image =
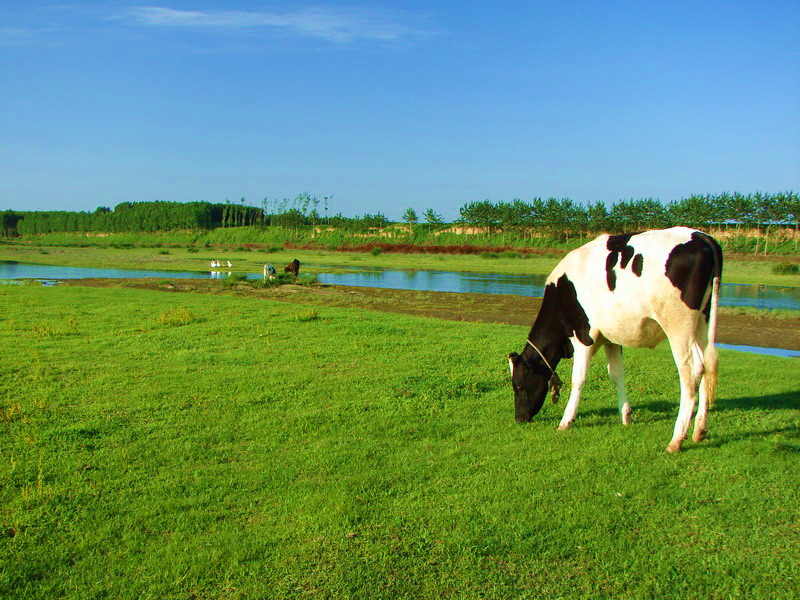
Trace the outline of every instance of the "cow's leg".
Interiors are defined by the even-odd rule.
[[[623,425],[628,425],[631,421],[631,410],[626,393],[624,375],[624,366],[622,354],[622,346],[615,344],[609,342],[604,345],[608,363],[608,374],[617,391],[618,405],[618,409]]]
[[[678,452],[681,448],[682,442],[686,439],[698,392],[698,380],[696,376],[695,363],[696,343],[693,336],[669,337],[674,359],[679,372],[681,393],[680,407],[672,439],[667,448],[667,452]]]
[[[570,427],[576,416],[579,401],[582,387],[585,382],[588,371],[590,361],[596,349],[596,345],[588,347],[576,341],[574,345],[573,365],[570,396],[563,416],[558,428],[560,430],[565,430]]]

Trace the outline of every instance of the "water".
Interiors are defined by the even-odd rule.
[[[330,274],[332,273],[322,273],[317,276],[322,283],[350,286],[360,286],[410,290],[467,293],[508,294],[527,296],[542,296],[546,276],[540,275],[527,276],[462,272],[428,271],[360,270],[356,272]]]
[[[800,358],[800,352],[792,350],[777,348],[761,347],[745,345],[725,344],[717,342],[715,347],[726,349],[751,353],[761,354],[765,355],[792,358]]]
[[[89,267],[74,267],[28,264],[9,261],[0,261],[0,279],[32,279],[49,281],[51,280],[91,278],[211,278],[209,272],[180,272],[149,270],[93,268]]]
[[[546,276],[538,275],[514,275],[483,273],[412,270],[353,269],[344,273],[319,273],[318,278],[322,283],[350,286],[360,286],[410,290],[467,293],[508,294],[527,296],[542,296]],[[223,278],[229,275],[228,271],[185,272],[53,266],[0,261],[0,279],[27,279],[48,280],[100,277],[105,278]],[[720,291],[720,305],[731,307],[750,307],[768,309],[789,309],[800,310],[800,287],[786,287],[722,283]],[[248,278],[254,279],[263,277],[260,273],[251,273]],[[326,266],[312,265],[324,271]]]
[[[539,297],[543,295],[546,277],[541,275],[515,275],[457,272],[431,271],[398,271],[372,269],[343,273],[322,273],[317,276],[324,283],[348,286],[361,286],[400,289],[468,293],[509,294]],[[720,287],[720,305],[730,307],[749,307],[765,309],[789,309],[800,310],[800,287],[787,287],[723,283]]]

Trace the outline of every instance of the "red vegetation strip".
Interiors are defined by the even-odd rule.
[[[547,255],[554,254],[565,254],[562,250],[534,248],[523,248],[508,246],[482,246],[460,245],[425,245],[382,243],[372,243],[348,245],[332,248],[327,246],[309,243],[301,244],[285,243],[283,248],[309,250],[324,249],[333,251],[369,253],[377,248],[382,252],[390,253],[413,254],[419,253],[424,254],[472,254],[510,252],[525,254]]]

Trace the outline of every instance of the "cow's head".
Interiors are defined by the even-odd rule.
[[[549,382],[552,374],[549,369],[538,361],[529,361],[525,356],[514,353],[508,355],[511,373],[512,385],[515,397],[515,417],[517,422],[529,422],[541,409],[550,386]]]

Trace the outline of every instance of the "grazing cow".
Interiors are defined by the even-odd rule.
[[[722,269],[722,252],[718,243],[707,234],[683,226],[634,234],[603,235],[566,255],[547,278],[542,305],[521,354],[508,355],[515,398],[515,415],[518,422],[529,421],[540,410],[549,389],[553,392],[553,401],[557,401],[560,382],[554,371],[562,358],[573,358],[572,389],[559,429],[567,429],[575,418],[581,392],[592,356],[602,345],[607,355],[609,376],[617,390],[619,410],[623,425],[630,424],[630,408],[624,386],[622,346],[652,348],[667,337],[679,372],[681,393],[680,408],[668,452],[678,452],[687,434],[699,389],[699,403],[693,435],[694,442],[706,438],[706,411],[712,403],[716,384],[718,359],[715,345],[719,285]]]
[[[263,268],[264,279],[271,279],[269,280],[275,279],[276,271],[275,267],[270,264],[265,264]]]
[[[298,259],[294,259],[291,263],[284,268],[284,272],[288,272],[292,273],[296,278],[299,273],[300,263]]]

